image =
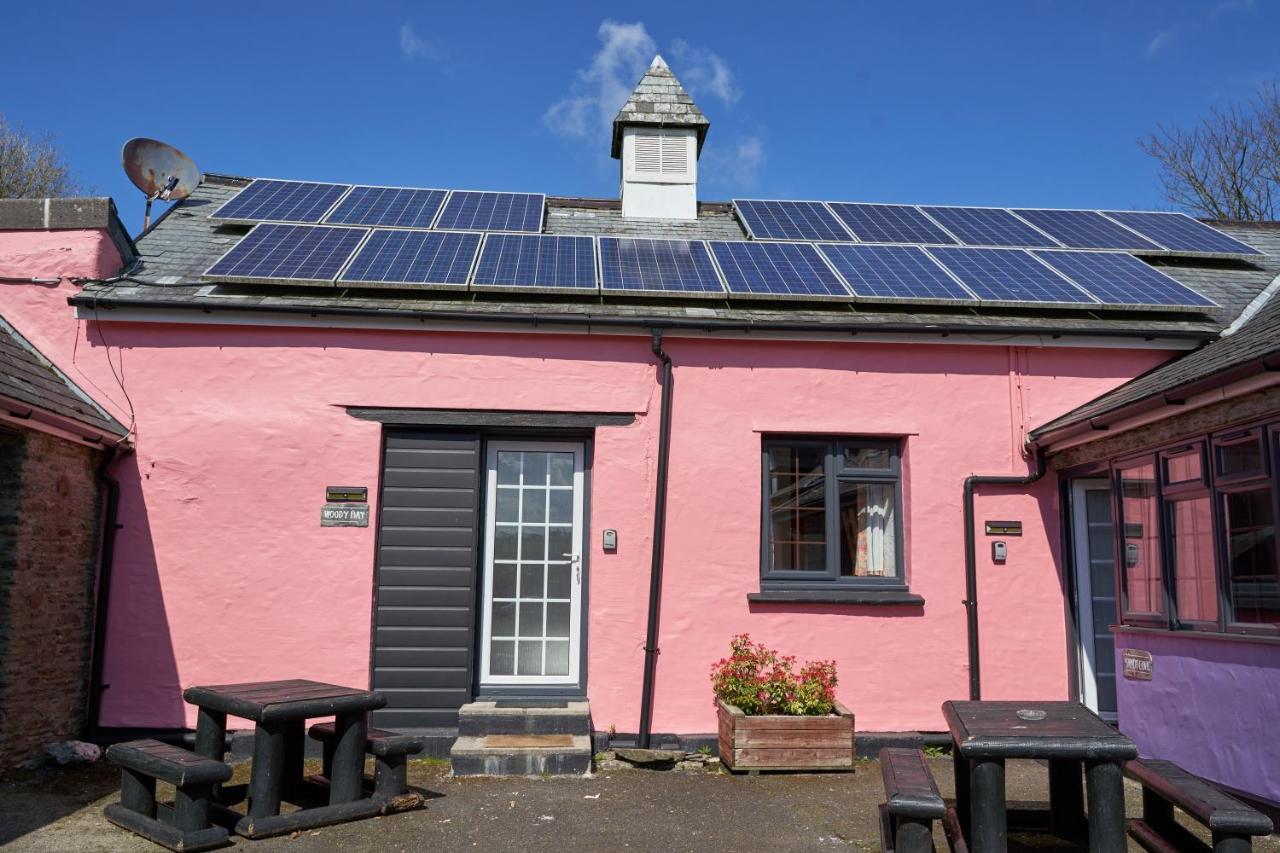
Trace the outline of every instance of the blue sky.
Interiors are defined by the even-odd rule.
[[[1280,72],[1280,2],[1249,0],[926,2],[770,3],[654,2],[630,5],[591,3],[257,3],[21,3],[6,10],[6,29],[30,39],[32,48],[0,70],[0,112],[29,130],[53,132],[68,159],[96,193],[114,195],[131,230],[140,226],[142,201],[119,167],[119,147],[130,136],[152,136],[176,144],[208,172],[427,187],[542,191],[562,195],[617,196],[619,172],[608,154],[607,122],[656,51],[663,54],[712,122],[702,161],[701,198],[750,197],[1080,207],[1163,208],[1153,165],[1135,142],[1160,123],[1189,124],[1210,107],[1247,97]]]

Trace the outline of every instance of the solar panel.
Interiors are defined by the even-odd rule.
[[[769,243],[742,241],[712,241],[710,246],[722,272],[730,293],[771,297],[849,297],[850,291],[823,261],[814,245],[796,243]]]
[[[265,179],[256,179],[211,214],[209,218],[245,222],[269,221],[286,222],[317,223],[341,196],[350,189],[350,185]]]
[[[699,241],[679,240],[659,240],[600,237],[602,280],[604,291],[640,294],[699,295],[724,295],[725,291],[705,244]]]
[[[851,238],[833,214],[821,202],[803,201],[763,201],[735,200],[734,205],[753,238],[762,239],[829,241],[849,242]]]
[[[429,228],[447,194],[445,190],[356,186],[325,219],[326,224],[339,224],[418,228]]]
[[[542,228],[545,195],[538,194],[461,191],[454,191],[450,195],[436,225],[437,229],[454,230],[540,232]]]
[[[915,207],[906,205],[846,203],[832,202],[827,205],[860,241],[872,243],[953,244],[957,242]]]
[[[1137,250],[1159,250],[1160,246],[1108,219],[1096,211],[1084,210],[1040,209],[1014,209],[1014,213],[1048,234],[1067,247],[1088,249],[1093,248],[1103,248]]]
[[[324,226],[260,223],[206,271],[205,277],[226,281],[279,281],[291,283],[316,283],[331,284],[367,233],[368,229]]]
[[[472,281],[473,287],[500,289],[571,291],[595,291],[597,287],[594,242],[592,237],[515,234],[491,234],[486,237]]]
[[[1093,304],[1093,300],[1077,287],[1034,258],[1030,253],[1014,249],[940,247],[927,250],[980,299],[985,301],[1010,302]]]
[[[380,286],[408,286],[423,285],[464,288],[479,246],[481,234],[475,233],[450,233],[375,229],[338,281],[342,284]]]
[[[819,248],[858,297],[921,300],[973,301],[974,297],[952,278],[930,257],[921,248],[902,246],[881,246],[846,244],[826,244]]]
[[[1007,210],[996,208],[926,206],[920,208],[968,246],[998,246],[1055,248],[1059,244],[1020,220]]]
[[[1036,255],[1085,289],[1104,304],[1134,306],[1167,306],[1210,307],[1216,304],[1170,277],[1131,255],[1117,252],[1069,252],[1037,251]]]
[[[1119,211],[1103,211],[1105,216],[1133,229],[1169,250],[1213,254],[1239,254],[1252,255],[1263,254],[1256,249],[1224,234],[1184,214],[1175,213]]]

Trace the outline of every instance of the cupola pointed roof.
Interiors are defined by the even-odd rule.
[[[613,121],[611,157],[621,158],[623,126],[681,127],[696,129],[698,153],[700,153],[710,122],[693,101],[662,57],[657,55]]]

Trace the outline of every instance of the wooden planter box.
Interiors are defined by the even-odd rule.
[[[822,717],[771,715],[749,716],[735,706],[717,700],[719,720],[719,758],[729,770],[854,770],[854,714],[837,701],[833,714]]]

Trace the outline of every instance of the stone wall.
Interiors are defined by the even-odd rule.
[[[0,771],[39,755],[47,742],[80,737],[86,725],[94,600],[103,495],[95,479],[102,452],[39,432],[0,431]]]

